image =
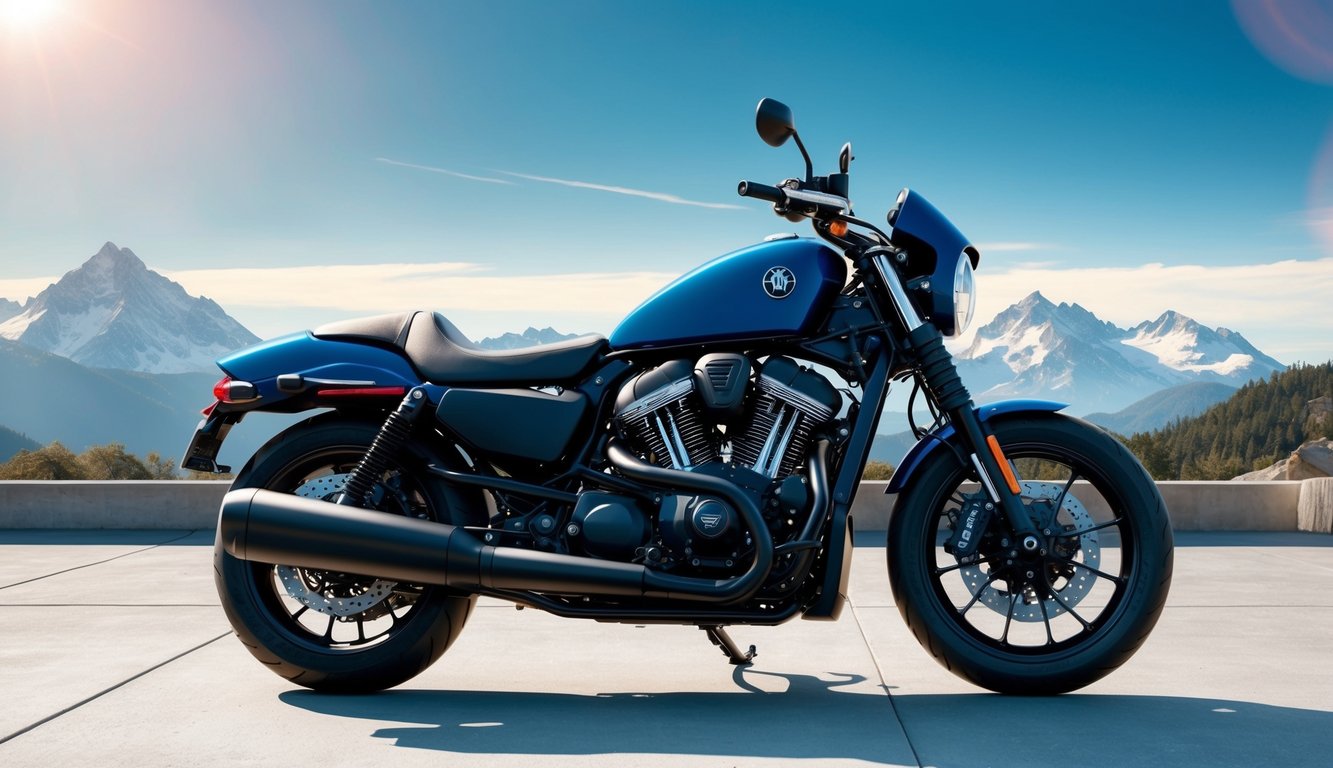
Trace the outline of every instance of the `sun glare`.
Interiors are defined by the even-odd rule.
[[[56,15],[61,5],[61,0],[0,0],[0,24],[14,28],[34,28],[44,23]]]

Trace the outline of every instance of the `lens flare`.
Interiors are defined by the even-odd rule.
[[[0,0],[0,24],[13,28],[34,28],[41,25],[56,16],[61,9],[61,0]]]
[[[1232,6],[1239,25],[1255,47],[1275,64],[1292,75],[1314,82],[1333,84],[1333,3],[1326,0],[1233,0]]]

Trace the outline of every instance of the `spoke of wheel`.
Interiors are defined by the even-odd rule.
[[[991,573],[987,580],[977,591],[963,609],[959,610],[959,617],[964,616],[970,608],[976,604],[984,592],[998,577],[998,573]]]
[[[1071,559],[1064,561],[1073,566],[1081,568],[1109,581],[1118,585],[1123,584],[1124,580],[1123,577],[1113,576],[1076,560]]]
[[[1117,526],[1124,521],[1124,517],[1117,517],[1114,520],[1088,528],[1079,530],[1054,534],[1054,538],[1067,538],[1076,537],[1113,526]]]
[[[1041,610],[1046,631],[1048,640],[1048,645],[1055,645],[1049,615],[1045,605],[1045,601],[1040,595],[1036,595],[1037,602]]]
[[[1010,629],[1018,598],[1018,593],[1011,593],[1009,607],[1006,616],[1004,628],[1000,640],[1001,645],[1008,645],[1007,637]]]
[[[1057,513],[1061,508],[1068,493],[1079,476],[1077,470],[1071,467],[1071,474],[1065,485],[1061,491],[1055,503],[1055,509]]]
[[[949,500],[954,502],[960,507],[964,506],[966,502],[962,495],[960,491],[955,491]]]
[[[1060,603],[1063,608],[1082,625],[1085,631],[1091,630],[1091,624],[1083,619],[1074,609],[1070,604],[1065,601],[1053,587],[1048,573],[1044,573],[1043,576],[1047,589],[1055,600]]]
[[[326,630],[320,638],[332,643],[333,639],[333,631],[336,620],[331,614],[328,618],[328,624]]]
[[[308,610],[310,606],[302,605],[303,606],[291,615],[292,620],[297,620]]]
[[[360,644],[366,642],[366,638],[364,626],[364,620],[358,618],[356,622],[359,640]]]
[[[991,562],[986,557],[970,563],[958,563],[945,567],[938,567],[934,570],[934,574],[937,576],[949,573],[970,565],[977,565]]]

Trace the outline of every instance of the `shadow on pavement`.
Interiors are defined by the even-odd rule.
[[[861,760],[872,764],[917,765],[939,766],[1022,765],[1026,767],[1084,765],[1327,766],[1333,747],[1333,713],[1243,702],[1180,697],[1089,695],[1031,698],[976,694],[892,696],[843,689],[866,679],[855,675],[830,675],[833,679],[737,670],[737,690],[728,692],[606,693],[593,696],[552,693],[454,691],[395,691],[365,696],[333,696],[294,690],[278,696],[285,704],[323,715],[403,723],[374,730],[371,736],[407,748],[471,754],[604,755],[621,753]],[[788,680],[785,692],[764,692],[744,678],[768,674]],[[913,746],[904,743],[895,716],[895,706]]]
[[[830,674],[831,681],[806,675],[776,674],[789,682],[784,692],[764,692],[743,678],[772,673],[736,670],[737,690],[730,692],[608,693],[593,695],[459,691],[393,691],[367,696],[332,696],[293,690],[278,696],[286,704],[322,714],[379,721],[399,721],[406,724],[378,729],[371,736],[392,741],[396,746],[470,754],[597,755],[625,753],[640,754],[779,757],[810,759],[844,758],[911,766],[917,762],[903,739],[888,698],[880,690],[852,692],[839,689],[866,681],[862,675]]]
[[[909,736],[926,766],[1021,765],[1026,767],[1083,765],[1116,766],[1328,766],[1333,752],[1333,712],[1199,698],[1108,695],[1068,695],[1046,698],[1005,697],[991,694],[893,696],[895,704]]]

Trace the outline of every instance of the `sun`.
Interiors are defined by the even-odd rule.
[[[56,16],[61,9],[62,0],[0,0],[0,25],[12,28],[25,28],[30,29],[38,27]]]

